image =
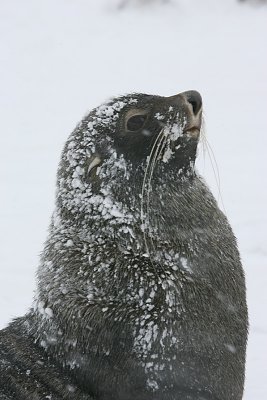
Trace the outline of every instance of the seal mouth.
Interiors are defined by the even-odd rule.
[[[198,142],[199,136],[200,136],[201,122],[200,120],[196,121],[191,121],[191,123],[185,125],[184,129],[173,129],[171,128],[166,137],[167,139],[163,145],[159,154],[157,158],[162,160],[166,164],[170,159],[182,146],[187,143],[189,145],[190,142],[194,143]],[[184,141],[183,138],[187,141],[183,144],[181,143]]]
[[[194,138],[197,139],[199,137],[200,133],[200,128],[199,124],[197,127],[196,125],[185,129],[183,132],[183,134],[189,136],[190,138]]]

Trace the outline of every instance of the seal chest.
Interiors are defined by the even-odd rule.
[[[195,171],[195,160],[202,119],[202,100],[198,92],[190,91],[169,97],[162,97],[143,94],[133,94],[114,99],[95,109],[84,118],[67,140],[58,171],[56,203],[49,234],[38,271],[38,287],[34,308],[25,319],[28,324],[28,333],[45,352],[84,393],[100,400],[155,400],[200,399],[241,400],[243,392],[247,327],[247,315],[244,276],[235,239],[230,226],[204,182]]]

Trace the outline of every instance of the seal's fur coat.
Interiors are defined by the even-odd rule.
[[[0,399],[32,400],[56,399],[143,400],[241,400],[243,391],[247,332],[247,315],[244,276],[234,236],[225,216],[219,209],[214,198],[195,170],[194,164],[198,139],[190,124],[200,118],[197,95],[192,91],[169,98],[136,94],[115,99],[94,110],[79,124],[66,143],[58,171],[56,206],[38,271],[38,285],[34,306],[27,315],[15,321],[0,333]]]

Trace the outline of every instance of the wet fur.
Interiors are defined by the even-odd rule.
[[[88,123],[95,121],[97,110],[83,120],[69,139],[63,153],[58,175],[57,205],[38,271],[38,289],[34,308],[24,317],[12,323],[0,336],[2,393],[0,399],[43,399],[40,390],[36,392],[36,381],[52,399],[147,400],[241,400],[243,392],[247,333],[247,315],[244,276],[234,235],[226,219],[206,185],[196,172],[194,166],[196,143],[184,144],[185,163],[180,165],[177,155],[167,163],[160,162],[167,144],[167,137],[160,128],[156,141],[151,142],[149,157],[140,163],[123,156],[113,159],[114,147],[113,142],[105,139],[106,132],[118,126],[125,107],[115,101],[112,124],[106,124],[104,110],[92,144],[91,153],[87,155]],[[76,175],[94,153],[104,158],[101,171],[89,177]],[[157,97],[153,98],[136,95],[137,102],[161,104]],[[113,199],[112,209],[100,205],[109,198]],[[37,359],[44,361],[44,370],[35,369]],[[27,383],[29,387],[27,395],[20,388]],[[130,96],[120,99],[127,104],[133,100]],[[71,158],[78,153],[78,164]],[[94,199],[89,208],[86,198]],[[87,187],[91,197],[86,197]],[[102,193],[103,187],[109,194]]]

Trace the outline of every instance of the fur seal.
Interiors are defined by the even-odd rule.
[[[244,386],[245,357],[248,325],[244,275],[235,238],[227,220],[203,180],[194,169],[201,124],[202,102],[199,92],[189,91],[170,97],[164,97],[141,94],[132,94],[112,99],[89,113],[80,123],[68,139],[63,152],[57,175],[56,207],[38,270],[38,284],[33,308],[23,317],[16,320],[0,333],[0,399],[33,400],[51,399],[150,400],[241,400]]]

